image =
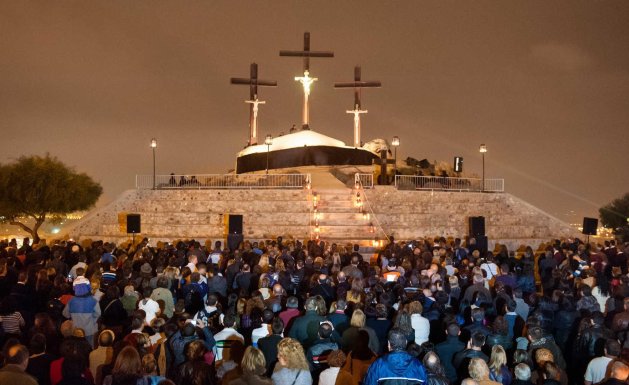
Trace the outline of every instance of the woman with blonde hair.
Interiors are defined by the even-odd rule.
[[[312,385],[312,378],[302,345],[296,340],[292,338],[283,338],[278,345],[278,352],[277,356],[278,360],[278,364],[272,378],[274,385]]]
[[[504,385],[510,385],[512,381],[512,376],[510,371],[507,365],[507,358],[506,353],[504,349],[501,345],[494,345],[492,348],[490,360],[489,364],[490,374],[490,379],[501,383]]]
[[[241,367],[243,375],[239,378],[230,382],[229,385],[272,385],[272,380],[264,376],[266,369],[266,361],[264,355],[261,350],[251,346],[248,346],[245,351],[241,363]]]
[[[501,383],[493,381],[489,378],[490,372],[486,362],[481,358],[472,358],[469,364],[468,368],[470,377],[477,381],[479,385],[501,385]]]

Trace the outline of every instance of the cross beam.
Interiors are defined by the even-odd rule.
[[[361,147],[360,114],[367,113],[367,110],[361,110],[361,104],[360,95],[362,88],[377,88],[381,87],[381,81],[361,81],[361,67],[357,65],[354,69],[354,82],[338,82],[334,84],[334,88],[354,88],[354,109],[346,111],[346,113],[354,114],[354,147]]]
[[[302,118],[302,129],[309,129],[309,101],[310,89],[313,83],[319,79],[310,77],[310,58],[319,57],[334,57],[334,53],[330,51],[310,51],[310,36],[309,32],[304,32],[304,46],[302,51],[281,50],[279,54],[280,56],[291,57],[303,57],[303,77],[294,77],[295,81],[299,81],[301,83],[304,90],[304,100]]]
[[[249,146],[257,144],[257,124],[258,104],[265,104],[265,101],[258,100],[258,86],[274,87],[278,85],[276,81],[258,80],[258,65],[255,63],[251,63],[250,68],[250,78],[231,78],[230,80],[231,84],[242,85],[250,85],[250,99],[245,101],[245,103],[250,104],[250,124],[249,122],[250,132],[248,144]]]

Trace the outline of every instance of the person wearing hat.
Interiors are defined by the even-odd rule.
[[[73,283],[73,288],[75,296],[68,302],[63,311],[63,316],[68,319],[71,319],[75,328],[80,328],[84,330],[88,342],[93,348],[94,342],[94,336],[98,330],[97,321],[101,314],[100,306],[98,302],[92,295],[90,282],[84,276],[78,276]]]

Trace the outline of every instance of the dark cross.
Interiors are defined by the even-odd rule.
[[[303,129],[309,129],[309,109],[308,102],[311,84],[318,79],[316,78],[311,78],[309,75],[310,58],[315,57],[334,57],[334,53],[330,51],[310,51],[310,36],[309,32],[304,32],[304,47],[302,51],[296,51],[280,50],[280,56],[297,57],[303,57],[304,69],[303,77],[295,77],[295,81],[299,81],[302,85],[304,90],[304,99],[302,119],[302,125]]]
[[[338,82],[334,84],[334,88],[353,88],[355,97],[354,106],[354,110],[345,111],[354,115],[354,147],[361,147],[360,118],[360,114],[369,112],[366,110],[361,110],[361,104],[360,95],[362,88],[376,88],[381,87],[381,81],[361,81],[361,67],[357,65],[354,69],[354,82]]]
[[[255,63],[251,63],[250,68],[250,78],[230,78],[231,84],[246,85],[250,85],[250,99],[244,102],[250,104],[250,135],[248,144],[249,146],[257,144],[257,122],[258,104],[265,104],[265,101],[260,101],[258,98],[258,86],[262,86],[273,87],[277,86],[277,81],[258,80],[258,65]]]

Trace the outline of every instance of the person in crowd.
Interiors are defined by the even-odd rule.
[[[4,357],[5,365],[0,370],[0,384],[32,385],[38,385],[37,379],[26,372],[29,360],[29,350],[23,345],[15,344],[7,348],[3,355]]]
[[[306,313],[302,316],[298,317],[294,320],[289,332],[289,336],[297,340],[305,347],[309,347],[316,338],[317,330],[318,332],[319,323],[326,319],[317,312],[317,302],[315,297],[311,297],[306,300],[305,307]]]
[[[113,331],[108,329],[101,331],[98,338],[98,345],[96,349],[92,350],[89,355],[89,365],[90,371],[94,377],[96,385],[102,384],[102,380],[100,370],[101,365],[107,365],[111,363],[113,359],[113,346],[115,339],[115,335]]]
[[[502,385],[511,385],[512,379],[512,375],[507,364],[507,355],[503,346],[499,345],[495,345],[492,347],[491,354],[489,364],[490,375],[490,379],[494,381],[502,383]]]
[[[214,367],[206,362],[204,357],[208,350],[205,344],[200,340],[193,340],[185,346],[185,360],[182,364],[178,366],[176,377],[176,383],[179,385],[192,385],[203,384],[212,385],[217,384],[216,375]]]
[[[369,342],[369,335],[367,331],[363,330],[359,330],[355,344],[352,350],[348,353],[346,362],[343,369],[351,374],[352,378],[352,384],[357,385],[362,381],[370,365],[375,361],[377,357],[369,347],[368,340]]]
[[[471,378],[478,382],[479,385],[500,385],[501,383],[490,379],[490,371],[486,361],[481,358],[472,358],[469,363],[468,370]]]
[[[419,301],[414,301],[409,304],[409,312],[411,315],[411,324],[415,333],[415,337],[414,340],[415,344],[420,345],[427,341],[428,341],[430,333],[430,323],[428,319],[422,316],[423,307]]]
[[[47,343],[46,336],[41,333],[36,333],[31,338],[29,345],[29,351],[30,355],[28,365],[25,371],[37,379],[38,384],[43,385],[50,385],[50,366],[54,358],[47,351]]]
[[[271,379],[264,376],[266,369],[266,363],[264,355],[259,349],[249,346],[245,350],[241,365],[242,369],[243,375],[239,378],[230,382],[229,385],[270,385],[273,383]]]
[[[139,385],[144,377],[141,358],[137,350],[131,346],[125,346],[117,355],[111,374],[106,376],[103,380],[103,385]]]
[[[72,320],[75,328],[80,328],[84,331],[86,340],[92,347],[94,344],[94,336],[98,330],[98,326],[97,322],[101,314],[100,306],[98,302],[92,295],[90,282],[84,276],[79,276],[73,282],[73,288],[75,296],[68,302],[63,311],[63,316]]]
[[[350,384],[352,381],[352,377],[349,372],[341,369],[344,365],[347,357],[342,350],[337,349],[329,353],[327,360],[329,367],[320,373],[318,384],[321,385]]]
[[[514,366],[514,380],[512,381],[512,385],[535,385],[531,380],[531,369],[527,364],[523,363],[519,363]]]
[[[407,344],[407,339],[405,333],[395,328],[389,332],[388,341],[389,353],[377,359],[369,368],[363,382],[364,385],[376,385],[387,379],[393,378],[397,379],[396,383],[425,383],[427,379],[426,372],[422,363],[405,351]]]
[[[278,346],[278,364],[275,371],[272,376],[273,383],[276,385],[312,385],[312,378],[309,365],[305,356],[302,344],[296,339],[288,337],[281,340]]]
[[[629,366],[626,362],[620,361],[614,361],[611,365],[610,374],[609,378],[605,380],[600,383],[602,385],[617,385],[626,384],[629,379]]]
[[[470,359],[479,358],[486,362],[489,362],[489,358],[486,354],[482,352],[482,348],[485,344],[486,337],[483,333],[477,332],[472,335],[467,344],[467,348],[455,354],[453,360],[453,365],[456,370],[459,379],[469,377],[469,371],[468,373]]]
[[[271,323],[271,328],[272,334],[258,340],[258,347],[263,353],[265,358],[267,375],[273,373],[277,359],[277,346],[283,337],[284,325],[282,319],[276,316]]]
[[[608,339],[605,344],[604,355],[594,358],[589,362],[585,372],[584,383],[586,385],[591,385],[600,383],[606,376],[609,363],[618,357],[621,352],[621,345],[616,339]]]
[[[460,333],[460,326],[456,323],[453,322],[447,325],[447,336],[446,340],[436,345],[435,350],[443,364],[444,372],[450,383],[454,383],[457,378],[457,370],[453,363],[454,356],[465,349],[465,344],[459,340]]]
[[[450,382],[445,374],[444,368],[440,361],[439,356],[435,352],[429,351],[424,356],[422,362],[426,371],[427,375],[427,385],[449,385]]]

